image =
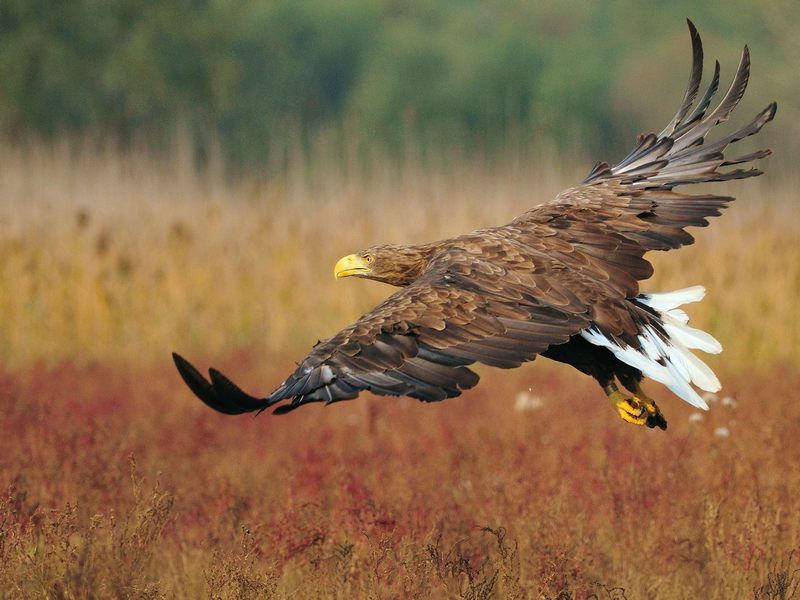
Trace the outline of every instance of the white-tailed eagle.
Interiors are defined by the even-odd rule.
[[[739,156],[725,155],[731,144],[756,133],[775,116],[776,104],[771,103],[743,127],[719,139],[708,139],[717,124],[727,120],[745,92],[751,64],[746,46],[731,85],[714,109],[709,109],[719,83],[719,63],[704,94],[698,96],[704,59],[700,36],[689,21],[693,60],[688,86],[678,112],[660,133],[640,136],[637,146],[615,166],[598,162],[583,182],[499,227],[490,227],[449,239],[418,245],[381,245],[341,258],[334,269],[337,277],[353,276],[381,281],[401,288],[380,304],[334,336],[317,344],[288,378],[266,397],[252,397],[212,368],[209,381],[177,353],[173,358],[186,384],[207,406],[229,415],[274,408],[279,415],[313,402],[329,403],[356,398],[364,390],[380,395],[409,396],[429,403],[456,396],[478,384],[479,376],[468,367],[476,362],[502,368],[514,368],[540,355],[569,364],[598,380],[620,417],[631,423],[666,428],[666,421],[656,403],[640,389],[644,377],[660,382],[690,404],[704,409],[708,406],[694,388],[714,392],[721,386],[715,374],[691,350],[719,353],[722,346],[710,335],[687,325],[688,318],[679,306],[702,299],[705,290],[699,286],[666,293],[642,293],[639,282],[650,277],[654,269],[644,257],[648,251],[675,249],[695,241],[685,228],[704,226],[734,199],[705,193],[693,195],[675,191],[678,186],[754,177],[762,172],[746,165],[771,153],[766,149]]]

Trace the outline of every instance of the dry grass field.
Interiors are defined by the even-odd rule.
[[[670,420],[666,433],[626,425],[613,414],[595,384],[576,372],[539,360],[516,371],[481,370],[483,384],[463,397],[431,406],[408,399],[368,398],[327,408],[313,406],[284,417],[223,417],[203,407],[181,383],[170,362],[171,350],[225,370],[253,392],[269,392],[318,337],[329,336],[390,290],[374,282],[333,280],[333,265],[340,256],[380,241],[413,243],[503,222],[581,178],[586,168],[563,167],[541,158],[490,161],[452,157],[426,169],[374,160],[369,168],[346,155],[338,160],[294,161],[260,179],[227,180],[213,167],[199,174],[180,150],[167,162],[66,142],[59,147],[0,148],[0,485],[0,598],[103,598],[546,598],[550,599],[729,598],[783,599],[797,597],[800,580],[800,319],[800,228],[796,177],[766,162],[768,176],[725,187],[740,200],[707,230],[695,230],[697,246],[653,257],[658,272],[645,288],[662,291],[703,282],[709,292],[703,303],[689,307],[693,322],[721,339],[726,351],[709,359],[725,387],[702,415],[654,384],[649,387]]]
[[[575,168],[562,168],[540,156],[492,163],[450,157],[448,166],[424,169],[377,160],[369,170],[353,160],[334,160],[326,148],[310,169],[298,158],[274,176],[228,183],[214,168],[199,175],[182,152],[176,151],[171,163],[67,144],[54,148],[0,149],[0,329],[3,333],[0,358],[5,365],[18,366],[41,360],[50,365],[66,360],[83,364],[111,360],[162,363],[173,348],[192,356],[216,357],[247,348],[263,356],[303,354],[317,339],[334,333],[387,295],[391,288],[370,281],[334,281],[333,266],[340,256],[377,243],[409,243],[435,240],[506,221],[584,178],[589,160]],[[800,365],[800,322],[794,316],[800,289],[800,222],[795,179],[782,178],[773,166],[768,176],[713,189],[741,198],[712,228],[695,230],[701,242],[678,252],[653,254],[657,274],[644,285],[647,290],[670,290],[702,282],[708,289],[707,299],[692,308],[693,321],[725,341],[724,364],[763,367],[778,361]]]

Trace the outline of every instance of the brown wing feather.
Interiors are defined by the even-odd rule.
[[[212,382],[208,382],[190,365],[178,357],[176,363],[193,391],[210,406],[222,412],[233,413],[261,410],[288,401],[275,409],[275,414],[283,414],[307,403],[318,402],[330,403],[354,398],[364,389],[380,395],[406,395],[425,401],[437,401],[456,396],[477,384],[478,376],[466,366],[476,362],[504,368],[512,368],[532,359],[552,345],[563,343],[589,324],[588,308],[574,295],[560,298],[559,307],[545,302],[547,289],[538,290],[537,285],[548,286],[547,279],[514,269],[521,264],[531,267],[514,243],[474,237],[460,239],[458,247],[447,247],[417,282],[398,291],[377,307],[331,338],[316,345],[291,376],[267,397],[257,400],[242,391],[217,371],[212,371]],[[481,244],[487,244],[486,254],[495,257],[494,262],[475,258],[482,253]]]

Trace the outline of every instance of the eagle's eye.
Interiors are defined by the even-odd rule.
[[[374,260],[374,259],[372,255],[365,255],[364,260],[367,264],[372,264]]]

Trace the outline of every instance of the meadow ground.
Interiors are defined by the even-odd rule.
[[[367,173],[355,161],[308,171],[292,162],[275,177],[231,183],[212,170],[198,175],[177,152],[173,164],[68,145],[0,151],[0,400],[0,596],[63,598],[105,597],[452,598],[789,598],[797,595],[800,578],[800,357],[798,307],[800,292],[800,222],[796,209],[796,182],[785,176],[739,183],[723,189],[742,198],[709,230],[695,230],[699,245],[655,258],[658,273],[644,288],[660,291],[704,282],[710,293],[701,304],[689,307],[694,324],[712,331],[727,349],[709,360],[725,386],[708,413],[699,413],[651,383],[670,423],[667,432],[645,430],[619,421],[593,381],[542,359],[515,371],[482,370],[482,385],[463,397],[432,406],[405,399],[368,398],[327,408],[313,406],[284,417],[230,418],[215,414],[193,398],[174,372],[168,353],[177,349],[200,365],[217,365],[250,391],[269,392],[317,337],[329,335],[389,291],[371,282],[334,282],[331,270],[337,257],[372,243],[433,239],[506,220],[580,178],[580,171],[558,169],[538,158],[492,164],[458,159],[437,169],[373,167]]]
[[[4,407],[0,440],[5,486],[0,497],[0,588],[4,597],[351,598],[790,598],[797,592],[800,536],[800,410],[797,374],[777,368],[767,377],[724,376],[726,394],[702,418],[674,397],[661,403],[670,421],[666,433],[626,425],[614,415],[593,383],[562,370],[529,367],[512,373],[486,373],[483,384],[464,398],[428,407],[411,400],[372,398],[328,408],[314,407],[284,417],[228,418],[211,412],[191,397],[168,367],[158,372],[122,372],[64,365],[2,377]],[[241,355],[221,367],[276,379],[289,362],[263,372],[253,356]]]

